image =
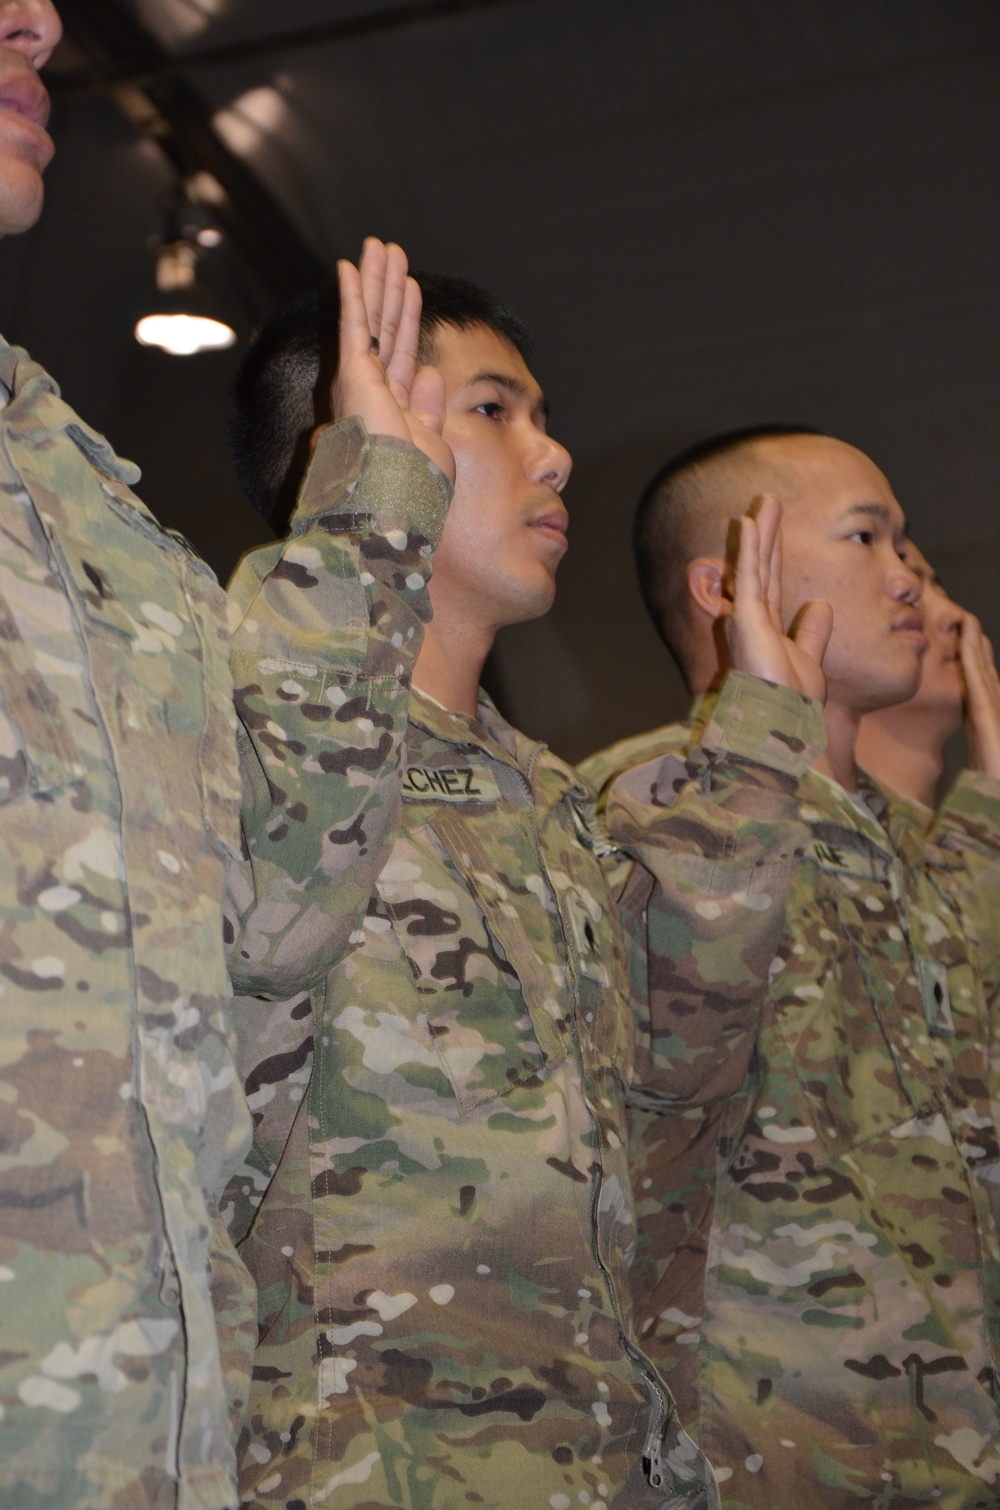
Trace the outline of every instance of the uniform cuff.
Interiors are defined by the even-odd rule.
[[[793,690],[738,671],[730,671],[727,676],[703,733],[701,742],[704,748],[744,758],[799,778],[826,749],[826,733],[822,705]]]
[[[361,417],[352,416],[322,429],[300,492],[292,523],[292,533],[299,533],[324,515],[352,515],[359,527],[384,531],[395,527],[420,536],[434,547],[439,542],[452,492],[452,485],[436,465],[410,442],[394,437],[369,434]]]

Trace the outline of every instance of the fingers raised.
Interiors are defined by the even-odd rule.
[[[781,512],[780,504],[775,496],[770,494],[763,494],[754,499],[748,512],[756,522],[760,537],[760,575],[762,595],[770,600],[770,589],[774,551],[779,529]]]
[[[747,514],[739,522],[739,537],[734,588],[734,609],[737,614],[749,604],[760,602],[764,598],[761,571],[761,538],[757,520],[751,514]]]
[[[408,264],[405,252],[396,243],[389,243],[386,249],[386,268],[379,328],[376,334],[379,340],[379,356],[387,370],[391,364],[397,340],[406,297]]]
[[[339,364],[341,368],[349,361],[369,354],[371,334],[367,309],[360,272],[353,264],[346,260],[342,260],[337,263],[338,283],[340,299]]]
[[[390,357],[387,361],[383,351],[382,355],[390,381],[409,393],[417,367],[422,299],[419,287],[413,277],[407,277],[404,282],[397,331]]]
[[[362,293],[368,316],[370,337],[380,338],[388,259],[387,247],[377,238],[368,236],[363,244],[358,266],[360,275]]]

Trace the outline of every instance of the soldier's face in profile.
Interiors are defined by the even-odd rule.
[[[545,613],[554,598],[556,570],[567,548],[568,514],[559,496],[569,476],[571,460],[567,451],[547,434],[544,396],[522,357],[511,343],[483,325],[461,330],[445,325],[434,330],[434,343],[447,394],[444,434],[456,457],[456,480],[454,496],[435,559],[430,593],[435,604],[446,594],[480,625],[491,630]]]
[[[39,215],[43,200],[42,176],[55,151],[46,129],[50,101],[37,73],[48,59],[61,34],[61,24],[50,0],[0,0],[0,235],[15,234],[30,228]]]
[[[955,714],[956,728],[962,714],[964,691],[960,654],[960,634],[964,611],[951,600],[926,558],[910,540],[903,544],[903,557],[922,583],[921,605],[929,648],[922,661],[920,684],[912,700],[915,711],[950,711]]]
[[[790,623],[802,605],[812,599],[826,599],[834,609],[833,633],[824,663],[831,702],[858,714],[906,700],[915,692],[927,643],[920,605],[921,582],[902,557],[905,519],[886,478],[866,456],[849,445],[826,437],[798,436],[768,441],[792,480],[784,511],[783,616]]]

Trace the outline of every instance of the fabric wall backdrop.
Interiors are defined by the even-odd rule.
[[[1000,636],[998,475],[1000,171],[1000,7],[988,0],[553,0],[516,0],[305,50],[276,46],[266,58],[190,69],[231,143],[258,172],[324,261],[355,250],[366,231],[401,240],[418,265],[461,272],[487,283],[528,319],[539,340],[538,370],[553,404],[552,428],[574,451],[571,544],[553,614],[502,636],[492,668],[505,708],[518,723],[570,757],[681,712],[685,698],[635,596],[628,542],[633,503],[650,472],[675,449],[715,430],[779,418],[821,426],[867,449],[892,479],[919,541],[955,595]],[[237,494],[222,435],[232,354],[177,360],[137,348],[129,331],[152,265],[147,242],[169,179],[154,149],[137,142],[106,99],[69,96],[58,103],[47,215],[34,233],[0,247],[0,320],[7,337],[23,341],[59,376],[69,399],[145,469],[144,496],[163,520],[188,534],[221,574],[265,532]],[[333,17],[376,14],[388,4],[257,0],[200,7],[221,13],[202,24],[194,0],[135,0],[143,19],[180,48],[280,32]]]

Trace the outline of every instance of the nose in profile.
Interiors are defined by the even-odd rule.
[[[958,633],[965,611],[951,599],[943,588],[935,582],[925,595],[924,608],[932,617],[935,624],[941,634]]]
[[[572,468],[572,459],[566,448],[549,435],[543,433],[538,436],[537,450],[529,460],[527,471],[531,481],[542,483],[561,493],[567,482]]]
[[[49,59],[62,34],[62,26],[56,11],[50,0],[0,0],[0,50],[17,51],[36,69],[40,69]]]
[[[895,600],[907,602],[915,606],[920,602],[923,589],[921,578],[907,563],[897,557],[895,561],[890,587],[890,594]]]

